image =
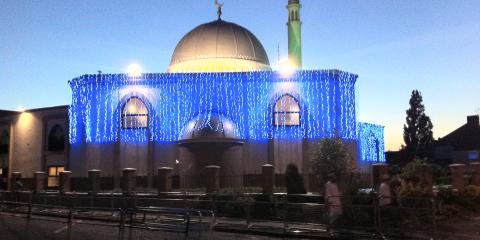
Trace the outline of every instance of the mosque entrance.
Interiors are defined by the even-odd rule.
[[[220,167],[220,187],[239,187],[243,185],[243,165],[242,161],[243,149],[243,142],[238,137],[237,130],[233,122],[223,116],[216,114],[202,115],[197,117],[188,123],[184,131],[183,139],[179,143],[178,175],[180,175],[180,179],[181,187],[191,188],[204,186],[205,179],[209,177],[205,173],[205,167],[213,165]]]
[[[209,177],[205,172],[205,168],[212,165],[220,167],[220,187],[241,187],[243,184],[243,167],[242,160],[243,144],[242,142],[220,141],[198,142],[184,141],[180,143],[179,161],[182,166],[180,170],[181,186],[189,188],[203,187],[205,184],[205,179]]]
[[[275,173],[280,174],[285,174],[286,166],[291,163],[296,165],[301,172],[303,169],[303,148],[302,150],[303,143],[303,139],[273,139],[273,155],[274,157],[273,164],[275,168]]]

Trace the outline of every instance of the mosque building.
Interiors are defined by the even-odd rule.
[[[155,185],[156,168],[172,167],[181,187],[199,187],[205,176],[203,169],[211,165],[220,166],[220,174],[223,178],[222,186],[237,187],[248,185],[246,178],[258,174],[263,164],[272,164],[277,174],[283,174],[288,163],[294,163],[306,177],[310,174],[310,154],[322,138],[338,136],[345,140],[359,168],[373,162],[384,162],[384,139],[382,126],[357,121],[355,85],[358,75],[338,70],[302,70],[300,0],[288,0],[288,49],[291,72],[273,71],[268,56],[259,39],[245,27],[221,19],[221,5],[217,3],[218,19],[198,26],[186,34],[177,44],[166,73],[106,74],[86,74],[69,81],[72,92],[72,105],[28,110],[22,112],[0,111],[0,177],[5,188],[8,184],[8,176],[13,172],[21,172],[24,179],[32,178],[35,171],[48,172],[48,186],[55,187],[58,182],[58,173],[65,170],[72,171],[72,184],[80,186],[86,179],[88,169],[102,170],[102,186],[107,189],[119,188],[122,168],[136,168],[138,177],[137,184],[146,188]]]

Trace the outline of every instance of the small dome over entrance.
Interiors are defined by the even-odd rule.
[[[186,126],[183,132],[182,140],[194,140],[235,139],[240,139],[237,127],[231,120],[221,115],[212,113],[213,114],[203,114],[198,116],[190,121]]]

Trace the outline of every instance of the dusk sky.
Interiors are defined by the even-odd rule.
[[[431,117],[435,139],[441,137],[465,123],[466,116],[480,113],[480,0],[399,0],[395,1],[353,0],[349,1],[329,0],[301,0],[302,5],[303,61],[305,69],[338,69],[358,74],[357,90],[358,94],[358,119],[362,121],[385,125],[386,149],[397,150],[403,142],[402,136],[408,102],[412,89],[419,89],[422,93],[427,114]],[[216,19],[216,10],[212,0],[148,0],[131,1],[77,0],[0,0],[0,109],[13,110],[23,107],[28,109],[71,104],[71,94],[68,81],[83,74],[101,71],[105,73],[123,73],[132,62],[140,64],[145,72],[165,72],[176,44],[186,33],[198,25]],[[224,0],[223,19],[244,26],[255,34],[265,47],[272,66],[276,68],[278,56],[286,56],[287,50],[287,0]]]

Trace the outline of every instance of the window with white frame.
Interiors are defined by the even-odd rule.
[[[296,126],[300,125],[300,106],[297,100],[292,96],[287,94],[280,97],[276,102],[274,108],[274,126]]]
[[[59,185],[59,173],[65,171],[64,166],[49,166],[48,169],[48,173],[47,186],[50,187],[58,187]]]
[[[136,97],[132,97],[126,103],[122,110],[122,128],[126,129],[137,128],[148,128],[148,110],[144,102],[140,98]]]

